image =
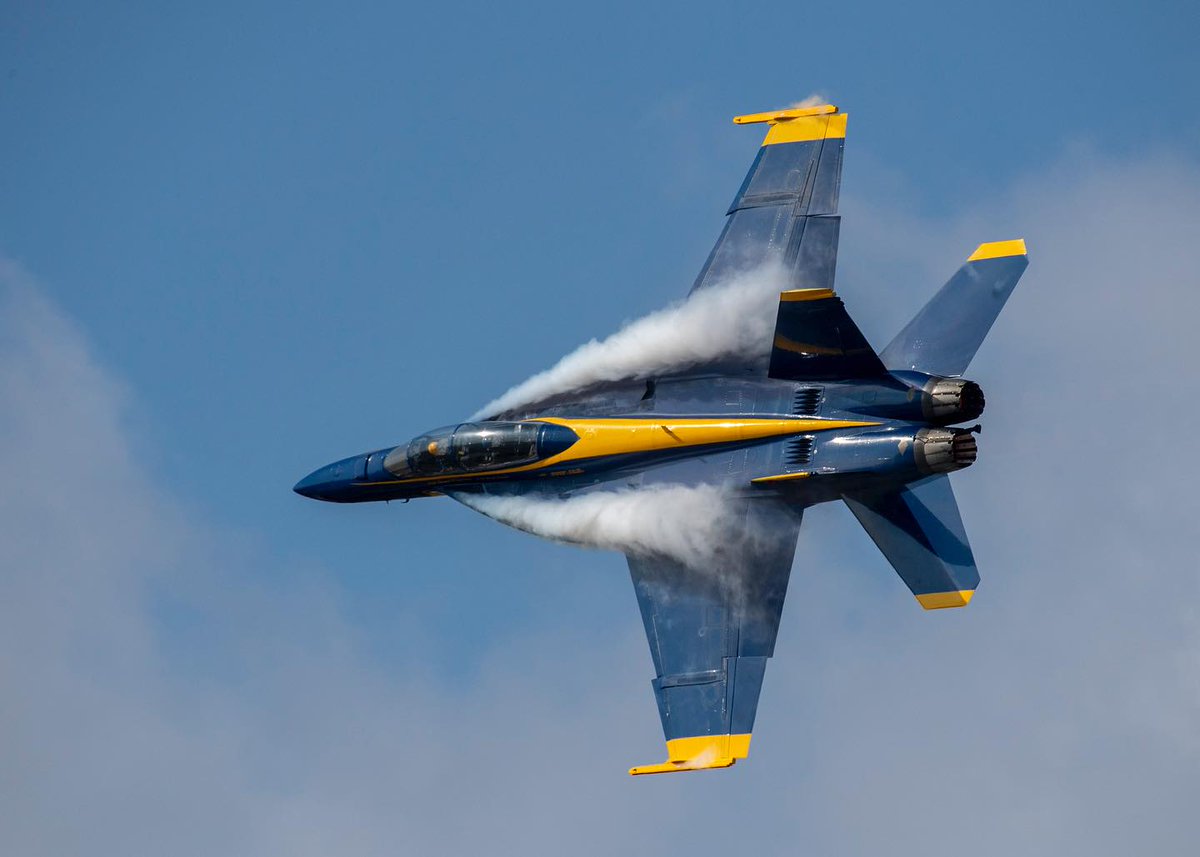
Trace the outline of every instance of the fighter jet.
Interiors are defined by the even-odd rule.
[[[727,767],[747,756],[767,660],[772,656],[804,508],[821,502],[844,501],[923,608],[931,610],[967,606],[981,580],[947,475],[976,461],[976,421],[986,404],[980,386],[962,376],[1029,262],[1023,239],[984,243],[883,350],[872,349],[833,289],[840,223],[838,207],[847,117],[835,105],[823,105],[739,116],[734,123],[767,125],[765,139],[729,209],[723,230],[689,293],[690,299],[761,263],[782,271],[773,339],[754,355],[655,375],[606,381],[421,434],[410,442],[357,455],[320,468],[294,486],[305,497],[346,504],[440,496],[534,496],[553,501],[601,490],[714,485],[722,491],[726,536],[700,562],[643,547],[627,550],[627,559],[655,670],[652,685],[666,741],[667,761],[631,768],[634,775]]]

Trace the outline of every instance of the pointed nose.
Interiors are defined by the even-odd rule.
[[[296,493],[309,498],[340,503],[346,499],[346,492],[353,481],[359,456],[341,460],[317,469],[296,483],[293,489]]]
[[[314,499],[322,499],[319,489],[323,481],[323,469],[315,471],[297,482],[293,488],[294,492],[302,496]]]

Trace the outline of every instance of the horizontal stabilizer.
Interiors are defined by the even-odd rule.
[[[769,371],[769,377],[788,380],[811,380],[872,377],[885,374],[884,366],[849,315],[842,302],[830,288],[792,290],[781,293]]]
[[[880,354],[883,363],[891,370],[913,370],[932,375],[951,376],[961,375],[970,363],[1028,265],[1028,259],[1024,239],[981,244],[967,261]]]
[[[902,489],[844,496],[844,500],[870,536],[925,609],[965,606],[971,599],[980,579],[948,476],[942,474],[907,486]]]

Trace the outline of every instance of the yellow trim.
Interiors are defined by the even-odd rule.
[[[612,418],[582,419],[541,418],[533,421],[557,424],[570,428],[581,439],[569,449],[544,463],[629,453],[655,451],[713,444],[750,441],[815,431],[875,425],[879,423],[808,418],[736,418],[726,419],[664,418],[653,419]]]
[[[530,421],[556,424],[570,428],[579,438],[571,447],[555,456],[525,465],[497,470],[429,477],[415,477],[385,482],[357,483],[365,487],[384,485],[418,483],[440,484],[545,469],[555,469],[564,463],[612,455],[661,451],[707,445],[752,441],[835,429],[874,426],[880,423],[812,418],[724,418],[710,419],[657,417],[653,418],[615,418],[581,419],[543,418]]]
[[[835,297],[835,293],[832,289],[826,288],[809,288],[784,291],[780,293],[780,302],[792,302],[811,301]]]
[[[846,114],[836,114],[827,116],[806,116],[771,124],[762,146],[766,146],[785,143],[811,141],[834,138],[844,138],[846,134]]]
[[[735,124],[754,124],[768,122],[772,123],[802,117],[836,113],[838,108],[830,104],[809,107],[793,108],[737,116],[732,119]]]
[[[770,483],[804,479],[811,477],[811,472],[796,472],[755,478],[751,480],[752,484]]]
[[[731,767],[739,758],[747,758],[752,735],[747,734],[702,736],[674,739],[666,742],[668,759],[662,763],[632,767],[629,771],[631,775],[653,774],[689,770],[696,770]]]
[[[926,594],[915,596],[922,607],[927,610],[961,607],[966,606],[971,600],[975,592],[974,590],[961,590]]]
[[[966,261],[971,262],[988,259],[1027,255],[1026,245],[1024,239],[1011,240],[981,244]]]
[[[797,342],[781,334],[777,334],[773,341],[773,345],[775,349],[806,355],[812,354],[834,356],[841,356],[847,353],[843,349],[834,347],[816,345],[811,343],[803,343]]]
[[[768,123],[770,127],[762,145],[844,138],[846,134],[846,114],[837,112],[835,105],[822,105],[806,108],[796,108],[739,116],[734,118],[734,124],[745,124]]]

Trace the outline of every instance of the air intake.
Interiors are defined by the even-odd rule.
[[[812,416],[817,414],[821,402],[823,387],[804,387],[796,390],[794,396],[792,413],[795,415]]]

